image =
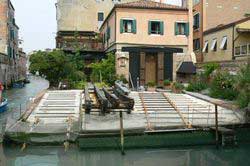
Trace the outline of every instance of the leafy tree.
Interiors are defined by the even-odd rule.
[[[81,81],[85,79],[85,76],[83,72],[84,65],[80,65],[81,61],[79,59],[72,55],[68,55],[63,52],[63,51],[59,50],[55,50],[53,51],[48,53],[48,52],[39,51],[31,56],[30,61],[31,62],[30,69],[31,73],[35,73],[38,71],[40,75],[44,75],[47,80],[49,81],[51,86],[57,86],[60,81],[66,81],[70,83],[73,82]]]
[[[103,82],[109,85],[113,85],[117,77],[116,78],[115,63],[115,55],[113,53],[109,53],[107,56],[107,58],[102,60],[102,61],[91,64],[92,69],[91,80],[94,82]]]

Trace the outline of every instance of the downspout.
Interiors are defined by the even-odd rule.
[[[233,35],[232,46],[232,60],[235,60],[235,48],[234,50],[235,44],[234,45],[235,41],[235,24],[233,27],[232,37]]]

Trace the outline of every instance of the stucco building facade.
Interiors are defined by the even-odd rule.
[[[100,29],[103,38],[104,50],[106,52],[115,52],[116,58],[116,67],[117,75],[123,75],[136,86],[138,80],[140,85],[146,85],[149,83],[153,83],[157,85],[162,85],[165,79],[173,80],[174,74],[177,71],[174,71],[174,54],[179,53],[188,53],[189,29],[189,18],[188,9],[185,7],[169,5],[150,1],[138,1],[129,3],[115,5],[107,17]]]
[[[0,0],[0,21],[1,19],[0,28],[0,54],[1,52],[0,59],[0,81],[4,83],[4,84],[8,84],[17,80],[18,78],[17,67],[18,69],[18,32],[19,28],[16,24],[15,19],[15,10],[10,0]]]
[[[246,59],[250,57],[250,17],[242,19],[241,19],[231,23],[218,27],[212,28],[204,32],[204,45],[203,49],[204,59],[205,62],[220,62],[234,60],[241,60]]]

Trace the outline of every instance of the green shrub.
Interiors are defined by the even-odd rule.
[[[175,83],[174,81],[173,86],[176,90],[183,90],[184,89],[184,85],[180,83],[176,82]]]
[[[71,88],[75,89],[79,89],[83,90],[85,88],[86,82],[84,81],[78,81],[80,82],[75,82],[73,83]]]
[[[208,63],[203,66],[204,72],[205,77],[208,78],[209,78],[212,73],[220,67],[220,65],[216,63]]]
[[[235,85],[236,81],[235,76],[230,75],[228,72],[218,72],[214,77],[211,83],[210,92],[210,94],[212,97],[225,99],[230,100],[234,100],[237,96],[237,90],[235,89]]]
[[[148,82],[147,85],[149,87],[155,87],[156,85],[156,83],[154,82]]]
[[[240,72],[238,73],[237,80],[237,85],[236,87],[239,93],[238,97],[237,98],[237,104],[238,104],[240,108],[244,108],[250,106],[250,65],[249,63],[246,67],[242,68]]]
[[[171,85],[171,81],[167,79],[163,81],[164,86],[170,86]]]
[[[188,91],[195,92],[199,92],[208,88],[208,86],[205,82],[197,81],[199,82],[194,81],[194,82],[189,83],[188,87],[185,89]]]
[[[125,77],[124,75],[121,75],[117,77],[117,80],[121,81],[126,84],[128,83],[128,81]]]

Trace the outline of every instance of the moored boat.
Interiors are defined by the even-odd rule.
[[[8,104],[8,100],[6,99],[5,99],[1,102],[0,103],[0,113],[7,111]]]

